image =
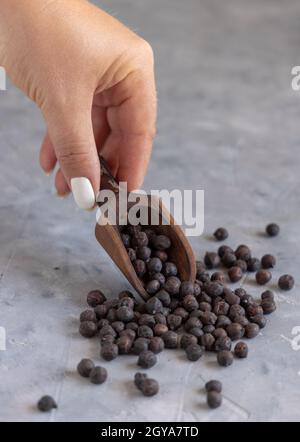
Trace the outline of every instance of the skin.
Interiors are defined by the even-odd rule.
[[[155,134],[156,110],[156,97],[152,50],[149,44],[114,18],[85,0],[0,0],[0,62],[13,82],[41,109],[46,125],[47,131],[40,150],[40,166],[48,174],[59,164],[55,179],[55,185],[59,196],[70,193],[70,180],[74,177],[89,177],[96,195],[100,187],[100,174],[98,152],[104,157],[118,180],[127,181],[129,190],[138,189],[142,184],[150,158],[153,139]]]

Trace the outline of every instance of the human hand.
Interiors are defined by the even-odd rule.
[[[59,162],[55,178],[55,185],[59,195],[66,195],[72,190],[76,202],[81,208],[90,209],[95,205],[95,197],[100,187],[100,168],[98,152],[105,158],[117,180],[128,182],[128,190],[138,189],[142,184],[150,157],[156,122],[156,98],[152,51],[150,45],[115,19],[85,0],[28,0],[24,3],[17,0],[0,0],[1,11],[0,22],[0,64],[4,66],[12,81],[41,108],[47,127],[47,133],[40,149],[40,165],[46,173],[50,173]]]

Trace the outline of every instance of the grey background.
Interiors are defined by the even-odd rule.
[[[77,210],[71,198],[62,201],[55,196],[52,179],[44,176],[38,166],[38,151],[44,129],[38,110],[9,83],[7,92],[0,92],[0,136],[1,150],[0,173],[0,326],[5,327],[7,335],[7,351],[0,351],[0,420],[105,421],[248,421],[300,421],[300,352],[292,347],[292,328],[300,325],[300,300],[297,286],[291,293],[276,293],[278,309],[258,338],[250,344],[249,358],[225,370],[217,366],[213,354],[196,363],[188,363],[180,352],[165,351],[150,373],[160,381],[161,393],[152,399],[141,397],[131,383],[136,367],[134,357],[125,357],[111,363],[100,362],[109,369],[109,381],[101,386],[93,386],[76,374],[75,368],[81,357],[91,357],[100,363],[97,340],[84,340],[78,333],[78,315],[85,306],[85,295],[91,289],[99,287],[110,296],[129,286],[97,244],[93,235],[95,215]],[[291,67],[299,63],[300,33],[299,29],[300,5],[298,1],[254,0],[186,0],[109,0],[97,2],[151,42],[155,52],[159,105],[158,133],[145,188],[154,188],[205,189],[206,234],[200,238],[192,238],[192,244],[199,258],[206,249],[216,249],[217,245],[208,236],[220,225],[228,226],[231,235],[230,244],[249,243],[258,257],[268,251],[277,255],[278,263],[270,288],[274,288],[279,275],[286,272],[299,276],[299,195],[299,135],[300,93],[291,89]],[[212,378],[223,380],[225,397],[223,407],[214,411],[206,409],[203,382]],[[60,407],[48,415],[37,413],[35,405],[40,396],[47,393],[54,396]],[[273,241],[261,234],[266,223],[275,220],[282,226],[282,234]],[[248,275],[242,284],[256,296],[262,291],[253,284],[253,275]]]

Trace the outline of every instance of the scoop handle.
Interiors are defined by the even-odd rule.
[[[107,190],[111,190],[116,194],[120,193],[119,192],[119,185],[116,179],[112,174],[107,163],[102,156],[99,156],[101,171],[101,186],[100,190],[102,189]]]

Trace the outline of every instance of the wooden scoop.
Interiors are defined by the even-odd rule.
[[[194,254],[191,246],[180,226],[177,224],[172,216],[158,199],[154,200],[152,196],[147,198],[148,202],[148,210],[159,210],[159,225],[155,226],[151,226],[157,233],[166,235],[170,238],[172,245],[168,252],[171,261],[175,263],[178,269],[180,279],[184,281],[194,281],[196,274],[196,263]],[[146,291],[141,280],[138,277],[133,267],[121,238],[118,226],[109,224],[101,225],[97,222],[95,230],[95,235],[98,241],[106,251],[125,276],[130,283],[145,301],[150,297]],[[119,186],[117,182],[110,172],[108,167],[104,159],[100,157],[101,167],[101,190],[112,190],[118,198],[119,190]],[[169,225],[162,225],[163,219],[169,219]],[[128,204],[128,210],[131,205]]]

